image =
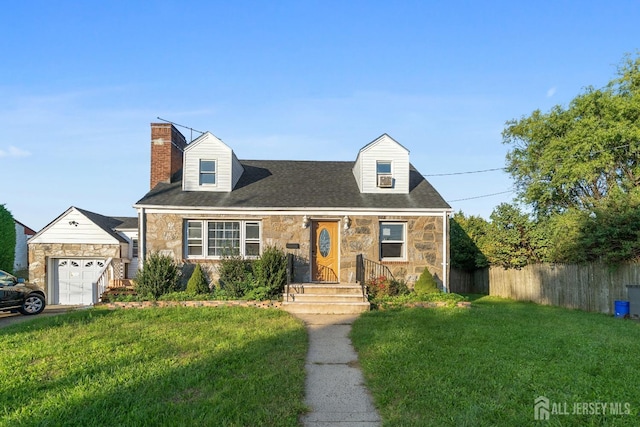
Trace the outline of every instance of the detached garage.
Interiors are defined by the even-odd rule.
[[[75,207],[71,207],[29,240],[29,273],[30,281],[44,288],[50,304],[73,305],[91,305],[97,303],[101,295],[112,280],[134,277],[137,266],[137,217],[108,217],[81,209]]]

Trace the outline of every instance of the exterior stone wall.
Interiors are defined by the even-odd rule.
[[[54,258],[110,258],[108,257],[117,258],[120,256],[120,244],[70,244],[29,244],[29,281],[43,287],[48,294],[48,274],[53,274],[47,270],[48,260]]]
[[[360,254],[373,261],[379,262],[379,221],[402,221],[407,223],[406,261],[381,263],[388,266],[396,278],[406,280],[411,287],[426,267],[442,285],[443,271],[443,221],[441,216],[432,217],[368,216],[349,216],[352,222],[346,231],[340,216],[314,216],[311,220],[339,220],[340,250],[340,262],[339,281],[344,282],[355,282],[356,256]],[[215,215],[188,216],[188,219],[258,220],[262,221],[262,247],[277,246],[294,255],[295,259],[294,274],[294,282],[309,282],[311,268],[310,261],[312,233],[312,227],[302,228],[303,215],[237,216]],[[212,282],[217,282],[216,260],[184,260],[183,233],[185,216],[177,214],[147,214],[146,227],[146,252],[159,252],[170,256],[183,265],[185,280],[189,277],[195,262],[200,263]]]

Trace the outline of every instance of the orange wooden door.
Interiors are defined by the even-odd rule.
[[[338,222],[334,221],[314,221],[313,226],[313,237],[314,239],[312,251],[312,281],[319,282],[338,282]]]

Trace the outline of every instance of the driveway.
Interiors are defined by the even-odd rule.
[[[44,311],[40,314],[31,316],[26,316],[19,313],[4,312],[0,312],[0,328],[2,328],[14,324],[22,322],[31,320],[37,318],[61,314],[64,313],[75,310],[82,307],[77,306],[59,305],[52,305],[50,306],[46,306]]]

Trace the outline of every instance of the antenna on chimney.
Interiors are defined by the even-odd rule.
[[[193,140],[193,131],[200,133],[201,135],[205,133],[205,132],[193,129],[193,128],[186,126],[178,124],[174,122],[157,117],[157,119],[171,124],[175,126],[181,127],[187,129],[189,129],[191,132],[191,137],[190,142],[194,141]]]

